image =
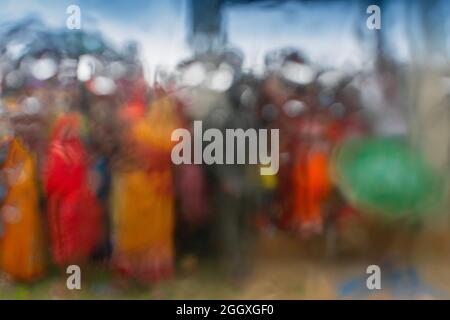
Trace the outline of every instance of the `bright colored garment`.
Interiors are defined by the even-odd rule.
[[[60,116],[56,122],[50,142],[47,158],[45,180],[45,185],[47,194],[49,227],[51,236],[53,261],[58,265],[63,266],[68,264],[81,262],[87,259],[93,252],[102,234],[101,208],[93,187],[89,185],[89,163],[86,150],[81,140],[81,117],[75,113]]]
[[[36,176],[36,165],[35,160],[25,147],[17,138],[13,138],[10,143],[6,160],[3,165],[2,170],[7,178],[7,185],[8,189],[6,197],[1,207],[1,218],[3,221],[3,231],[0,243],[0,265],[3,271],[9,274],[12,278],[22,281],[30,281],[34,280],[43,274],[45,267],[43,234],[42,229],[41,218],[39,210],[39,199]]]
[[[330,193],[332,188],[328,170],[329,160],[326,153],[319,151],[310,151],[300,156],[295,165],[293,171],[294,205],[293,219],[294,226],[304,229],[312,229],[313,232],[320,232],[322,227],[322,214],[321,210],[324,202]]]
[[[116,171],[113,175],[112,206],[113,210],[113,261],[115,268],[124,274],[144,282],[153,282],[170,276],[173,270],[174,249],[173,244],[174,215],[173,211],[174,203],[170,154],[172,145],[170,137],[178,122],[171,103],[168,97],[164,97],[155,101],[150,107],[149,114],[132,124],[129,139],[133,141],[137,159],[133,163],[131,168]]]

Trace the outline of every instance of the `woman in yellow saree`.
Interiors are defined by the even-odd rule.
[[[115,268],[123,274],[139,281],[149,283],[170,277],[173,271],[173,234],[174,224],[172,178],[170,153],[172,145],[171,138],[171,133],[177,126],[178,122],[173,104],[167,95],[161,94],[151,105],[146,115],[130,123],[121,145],[122,150],[119,163],[113,175],[113,190],[112,197],[113,219],[113,263]]]
[[[38,192],[36,174],[36,163],[34,158],[19,138],[15,137],[3,141],[3,146],[7,148],[6,157],[1,169],[3,175],[6,182],[7,191],[6,196],[0,207],[3,230],[0,242],[0,265],[2,270],[16,280],[23,281],[31,281],[42,275],[44,268],[44,257],[43,236],[39,206]]]

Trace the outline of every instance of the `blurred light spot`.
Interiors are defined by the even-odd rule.
[[[24,82],[24,78],[23,74],[20,71],[14,70],[7,74],[5,78],[6,86],[13,89],[16,89],[22,86]]]
[[[336,87],[343,78],[344,76],[341,72],[335,71],[327,71],[320,75],[317,80],[319,83],[321,85],[328,88],[332,88]]]
[[[202,84],[206,77],[206,72],[204,67],[201,63],[197,62],[190,65],[185,71],[182,75],[182,77],[181,81],[183,85],[190,86],[197,86],[201,84]]]
[[[31,66],[31,70],[30,70],[33,77],[39,80],[46,80],[54,76],[57,72],[57,65],[56,63],[53,59],[49,58],[41,58],[43,59],[36,60]]]
[[[300,85],[306,85],[310,83],[314,80],[315,74],[312,68],[306,65],[299,63],[288,61],[283,66],[281,70],[282,76],[287,80]]]
[[[300,101],[296,100],[289,100],[283,105],[283,109],[287,116],[288,115],[290,117],[295,117],[299,115],[305,111],[307,107],[306,104]]]
[[[90,80],[96,72],[99,63],[98,63],[97,59],[90,55],[84,55],[80,57],[80,58],[77,71],[77,78],[81,81],[85,82]]]
[[[22,54],[26,47],[27,46],[23,43],[9,43],[6,49],[8,55],[14,60],[18,59]]]
[[[27,97],[22,103],[23,111],[24,113],[29,114],[38,114],[41,109],[41,104],[39,100],[35,97]]]
[[[250,107],[251,107],[255,104],[256,100],[256,98],[251,88],[247,86],[246,86],[240,97],[240,103],[245,106]]]
[[[94,78],[92,90],[98,95],[109,95],[115,92],[116,88],[116,86],[113,80],[109,78],[101,76]]]
[[[229,89],[231,86],[233,82],[234,74],[233,70],[229,67],[222,67],[217,70],[213,72],[210,82],[208,85],[209,88],[216,91],[223,92]]]

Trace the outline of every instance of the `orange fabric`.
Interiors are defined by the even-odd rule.
[[[44,259],[43,234],[40,213],[39,214],[38,193],[36,182],[35,161],[31,155],[17,139],[13,139],[9,152],[8,157],[3,168],[8,178],[8,182],[9,188],[7,196],[1,210],[1,217],[4,222],[4,233],[0,243],[0,262],[1,268],[15,279],[25,281],[31,281],[43,274],[45,266]]]
[[[304,155],[301,160],[296,163],[294,167],[294,215],[295,223],[302,225],[313,223],[321,223],[322,219],[321,212],[321,207],[323,202],[327,197],[331,190],[331,182],[329,177],[328,166],[329,160],[325,153],[317,151]]]
[[[174,221],[173,204],[172,177],[170,155],[172,144],[170,137],[171,133],[178,125],[176,116],[169,98],[165,97],[152,104],[147,116],[133,124],[130,132],[134,147],[139,149],[140,160],[136,163],[134,168],[115,172],[113,179],[112,205],[114,218],[114,229],[113,233],[114,247],[113,260],[116,268],[124,274],[146,282],[156,281],[171,275],[173,267],[174,250],[173,237]]]

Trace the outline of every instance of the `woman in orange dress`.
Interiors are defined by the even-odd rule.
[[[145,283],[153,282],[169,277],[173,271],[174,247],[174,199],[172,181],[171,161],[170,157],[172,144],[171,139],[171,133],[177,126],[178,122],[171,99],[163,93],[159,96],[151,105],[146,115],[133,119],[129,126],[124,134],[120,159],[116,163],[116,169],[113,174],[112,193],[113,229],[113,265],[120,273]]]
[[[43,233],[39,205],[39,197],[36,172],[36,161],[19,137],[3,139],[2,145],[6,150],[6,158],[0,168],[5,181],[7,190],[6,196],[0,207],[0,212],[3,226],[2,234],[0,238],[0,266],[3,271],[10,275],[13,279],[21,281],[33,281],[43,274],[45,266]]]
[[[322,207],[324,202],[330,194],[332,188],[328,169],[329,161],[329,157],[326,151],[311,147],[307,150],[301,150],[297,156],[297,160],[294,165],[293,170],[293,187],[294,199],[292,223],[295,230],[300,231],[303,236],[308,236],[314,234],[318,234],[322,232],[323,224],[323,218]]]

